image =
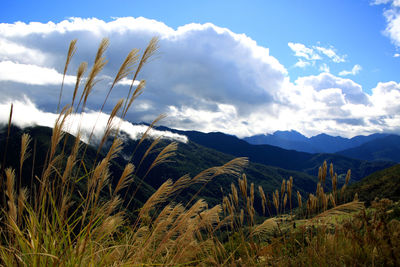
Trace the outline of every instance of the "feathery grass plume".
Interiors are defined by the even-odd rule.
[[[283,203],[283,212],[285,212],[285,210],[287,202],[287,193],[284,194]]]
[[[117,157],[118,153],[122,150],[123,146],[122,148],[123,141],[119,138],[115,138],[108,152],[107,153],[105,158],[107,162],[109,162]]]
[[[293,182],[293,178],[291,175],[287,184],[287,190],[289,199],[290,211],[292,211],[292,190]]]
[[[283,203],[284,194],[286,189],[286,180],[284,179],[282,180],[281,189],[281,193],[280,197],[281,195],[280,204],[282,210],[284,208]]]
[[[72,108],[67,106],[65,106],[60,113],[55,123],[53,130],[51,139],[50,152],[48,160],[50,163],[55,154],[57,145],[58,145],[64,135],[64,131],[63,130],[65,122],[67,118],[72,112]]]
[[[27,188],[23,187],[25,188],[21,188],[19,192],[18,197],[17,203],[18,203],[17,207],[18,209],[17,216],[18,220],[22,221],[22,215],[24,211],[25,207],[25,203],[26,203],[28,197]]]
[[[21,187],[22,185],[22,167],[26,159],[30,156],[29,145],[31,141],[31,138],[29,134],[25,133],[21,136],[21,146],[20,157],[19,176],[19,182],[18,186]]]
[[[267,234],[278,228],[278,225],[275,218],[270,218],[268,219],[267,219],[261,224],[254,228],[250,235],[253,236],[258,235]]]
[[[244,157],[236,158],[228,162],[221,166],[217,167],[213,167],[205,170],[201,172],[192,179],[192,184],[203,183],[203,185],[192,197],[186,206],[190,204],[204,188],[208,182],[212,180],[215,177],[224,174],[235,176],[239,176],[243,169],[248,163],[248,159]],[[244,173],[243,176],[243,183],[247,191],[247,179]],[[242,190],[242,187],[239,188]],[[240,187],[240,181],[239,184]]]
[[[80,143],[81,138],[81,134],[79,131],[76,135],[74,144],[71,150],[71,152],[67,159],[66,167],[65,168],[62,177],[62,186],[63,188],[66,184],[68,177],[69,179],[72,172],[72,170],[75,165],[77,161],[76,162],[77,155],[80,147],[81,141]]]
[[[323,211],[326,211],[328,207],[328,203],[329,197],[328,198],[327,194],[323,194]]]
[[[57,109],[57,113],[59,112],[61,101],[62,94],[64,83],[65,78],[68,67],[72,58],[76,51],[76,45],[77,39],[75,39],[71,41],[70,44],[67,56],[66,62],[64,68],[63,77],[60,92],[59,99]]]
[[[133,67],[137,62],[139,58],[138,53],[138,49],[132,49],[128,54],[115,77],[115,78],[108,92],[100,110],[100,112],[102,112],[110,94],[116,84],[126,77],[133,71]]]
[[[314,220],[329,216],[335,215],[339,215],[348,214],[353,212],[357,212],[363,210],[365,207],[363,202],[355,201],[347,203],[335,207],[328,210],[320,214],[319,214],[312,219],[310,220]]]
[[[8,198],[7,205],[8,203],[8,218],[10,222],[16,223],[17,221],[17,210],[15,200],[15,187],[14,189],[15,181],[15,172],[12,168],[8,168],[5,170],[6,178],[6,195]]]
[[[262,202],[261,200],[262,205],[263,215],[265,215],[265,210],[267,202],[265,194],[263,190],[262,186],[258,186],[259,191],[261,198]]]
[[[302,206],[302,198],[300,193],[298,192],[300,191],[297,191],[297,195],[298,205],[301,209]]]
[[[110,236],[117,231],[119,227],[123,225],[124,221],[122,213],[118,213],[110,216],[107,216],[99,227],[96,227],[94,233],[93,232],[95,242],[101,242],[101,240],[106,238],[106,237]]]
[[[329,199],[331,202],[334,208],[335,206],[336,208],[336,202],[331,192],[329,195]]]
[[[186,174],[182,176],[177,180],[175,181],[173,185],[173,189],[171,193],[172,194],[188,187],[191,183],[191,177],[187,174]]]
[[[347,188],[346,185],[347,184],[343,184],[342,188],[341,189],[341,194],[343,195],[346,188]]]
[[[62,222],[65,223],[66,219],[66,217],[70,208],[73,204],[72,200],[71,202],[71,195],[70,197],[69,193],[64,193],[62,196],[62,198],[59,210],[59,217]]]
[[[103,136],[99,145],[98,144],[97,154],[99,154],[104,144],[107,140],[111,133],[113,129],[113,122],[118,112],[122,106],[124,99],[120,99],[116,104],[113,109],[108,119]],[[89,140],[92,138],[94,131],[96,125],[95,124],[90,135]],[[118,134],[118,129],[116,133],[115,134],[115,138]]]
[[[220,166],[216,167],[212,167],[201,172],[192,179],[192,184],[203,183],[207,183],[213,179],[215,177],[222,174],[226,174],[234,176],[239,176],[244,167],[248,164],[248,159],[246,158],[236,158]],[[239,182],[239,187],[242,186],[246,187],[246,191],[247,189],[247,178],[246,180],[244,173],[243,175],[243,180],[240,180],[240,178],[238,178]],[[242,188],[239,189],[242,191]]]
[[[251,183],[250,188],[250,201],[251,207],[253,207],[254,201],[254,183]]]
[[[348,185],[351,175],[351,171],[350,168],[347,172],[345,180],[345,185]]]
[[[198,228],[201,229],[206,229],[206,228],[210,230],[212,229],[212,225],[220,222],[220,213],[222,212],[222,208],[220,204],[216,205],[210,209],[207,209],[200,213],[199,214],[200,221],[198,224]]]
[[[163,163],[170,162],[170,159],[171,157],[176,155],[176,151],[178,147],[178,146],[177,142],[173,142],[169,144],[157,155],[157,157],[156,158],[150,166],[147,171],[144,177],[146,177],[151,170],[155,167]]]
[[[142,68],[156,52],[158,50],[159,46],[158,47],[159,38],[157,37],[153,37],[150,41],[143,54],[142,55],[135,73],[130,87],[127,95],[126,100],[130,99],[131,94],[134,83],[138,75]],[[124,109],[124,114],[126,114],[127,108],[127,102],[125,102]]]
[[[233,197],[234,202],[237,207],[238,207],[239,204],[238,193],[236,186],[232,183],[231,184],[231,189]]]
[[[278,190],[275,190],[275,192],[273,192],[273,203],[276,210],[276,213],[279,214],[279,194]]]
[[[168,179],[167,181],[162,184],[159,188],[145,203],[141,209],[139,213],[139,219],[141,218],[157,205],[157,204],[165,202],[168,197],[169,197],[170,193],[172,190],[173,183],[171,179]]]
[[[285,187],[286,183],[286,180],[284,179],[282,180],[281,189],[281,194],[282,198],[285,192],[286,186]]]
[[[143,134],[141,138],[135,147],[135,149],[133,151],[129,160],[129,162],[132,161],[133,158],[138,148],[146,138],[147,138],[150,131],[154,126],[157,123],[161,120],[165,118],[167,116],[164,114],[160,114],[147,128],[145,132]]]
[[[244,220],[244,211],[242,208],[240,211],[240,218],[239,216],[240,221],[240,225],[243,226]]]
[[[141,159],[138,165],[136,171],[136,175],[138,171],[139,171],[142,164],[148,156],[153,150],[157,144],[161,141],[162,136],[158,136],[158,137],[154,139],[141,158]]]
[[[332,178],[332,188],[333,192],[336,192],[337,188],[337,174],[336,172]]]
[[[329,171],[331,179],[333,179],[334,172],[333,167],[333,163],[330,163],[330,166]]]
[[[243,179],[238,178],[239,186],[240,192],[241,190],[242,196],[245,198],[243,199],[247,199],[247,178],[245,174],[242,174],[242,177]]]
[[[325,161],[323,162],[322,177],[322,182],[325,183],[327,174],[327,162]]]
[[[108,46],[109,42],[108,38],[103,38],[99,46],[94,63],[94,64],[86,80],[86,82],[81,96],[79,102],[77,106],[77,112],[81,103],[82,103],[81,113],[82,112],[83,113],[85,108],[88,97],[90,94],[94,86],[97,82],[95,79],[96,77],[102,70],[107,63],[107,61],[103,56],[104,53]],[[82,102],[83,99],[83,104]]]
[[[132,181],[131,176],[134,170],[134,165],[130,163],[128,163],[125,167],[121,176],[114,190],[113,195],[115,196],[120,190],[124,188]]]
[[[57,174],[59,174],[57,169],[56,167],[59,162],[61,162],[63,156],[60,154],[52,158],[50,162],[49,162],[44,166],[46,167],[43,171],[40,182],[41,188],[39,191],[41,194],[44,194],[50,184],[49,182],[48,184],[49,177],[53,174],[51,173],[57,172]]]
[[[75,86],[73,94],[71,106],[73,107],[73,105],[74,105],[77,93],[82,77],[86,70],[88,65],[87,62],[82,62],[78,68],[76,78],[77,76]]]
[[[104,184],[104,182],[108,176],[109,175],[108,168],[109,161],[105,157],[96,167],[93,172],[93,173],[89,179],[87,185],[88,185],[87,196],[88,199],[97,199],[97,191],[99,194],[99,192],[102,188]],[[96,192],[94,195],[93,192]]]
[[[320,166],[318,170],[318,181],[321,182],[322,182],[322,167]]]
[[[142,94],[145,86],[146,85],[146,81],[145,80],[141,80],[135,90],[130,99],[126,108],[123,112],[122,118],[126,118],[125,117],[132,104],[134,100]]]

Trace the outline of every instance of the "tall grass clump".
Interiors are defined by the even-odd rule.
[[[61,86],[57,109],[59,114],[53,128],[41,175],[35,175],[31,188],[24,187],[24,164],[29,157],[35,158],[35,149],[31,149],[32,137],[25,132],[21,139],[20,161],[17,170],[5,165],[5,158],[1,167],[2,192],[0,263],[7,266],[49,266],[130,265],[151,264],[172,265],[180,263],[195,264],[208,261],[212,264],[220,253],[218,244],[212,233],[220,222],[221,205],[209,208],[204,200],[196,198],[186,205],[168,201],[178,193],[193,184],[206,184],[215,177],[224,174],[239,175],[248,161],[244,158],[238,158],[221,166],[208,169],[193,178],[186,175],[175,181],[167,180],[162,185],[137,211],[135,216],[128,218],[122,204],[128,202],[120,196],[122,192],[133,199],[143,182],[131,183],[136,179],[135,166],[128,161],[120,177],[114,177],[109,168],[124,146],[118,134],[120,126],[114,122],[118,115],[123,120],[136,98],[143,92],[145,81],[141,80],[137,86],[133,86],[140,71],[158,50],[158,39],[154,37],[141,55],[139,49],[133,49],[123,62],[114,79],[100,108],[102,112],[115,85],[123,79],[132,76],[132,83],[126,98],[118,100],[111,113],[94,158],[88,158],[90,147],[88,143],[81,142],[82,135],[80,131],[73,137],[66,135],[65,130],[68,119],[73,115],[84,114],[86,105],[101,72],[107,62],[104,55],[109,43],[108,39],[103,39],[100,44],[95,59],[87,77],[83,78],[88,65],[85,61],[79,65],[71,103],[62,107],[61,103],[64,81]],[[163,148],[149,168],[145,176],[158,165],[167,163],[177,148],[177,143],[172,143]],[[64,78],[75,53],[77,40],[73,40],[70,44],[64,69]],[[150,126],[136,145],[140,146],[154,124],[165,116],[161,115]],[[155,139],[144,156],[152,153],[160,139]],[[7,137],[10,135],[13,107],[11,106]],[[109,139],[112,143],[104,154],[102,148]],[[2,151],[6,159],[8,141]],[[90,144],[95,129],[93,128],[88,140]],[[136,155],[133,150],[131,160]]]

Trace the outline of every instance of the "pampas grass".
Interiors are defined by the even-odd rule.
[[[109,43],[108,39],[103,39],[99,46],[93,66],[85,78],[87,63],[80,63],[77,73],[77,78],[70,104],[61,108],[62,84],[58,104],[61,110],[53,128],[46,157],[41,175],[35,177],[32,169],[31,189],[22,188],[23,170],[28,164],[23,165],[31,157],[35,166],[36,140],[31,150],[32,137],[27,134],[22,134],[19,163],[15,169],[5,166],[13,109],[11,105],[3,162],[0,172],[3,203],[0,218],[0,264],[6,266],[230,266],[258,266],[359,265],[398,265],[399,245],[398,239],[391,237],[400,235],[400,227],[390,224],[387,218],[388,201],[375,202],[373,212],[367,212],[362,202],[355,200],[349,203],[339,202],[349,181],[352,172],[347,172],[344,185],[341,190],[337,190],[338,177],[330,163],[329,171],[332,182],[332,192],[328,192],[325,185],[328,166],[326,160],[319,169],[317,189],[303,204],[302,195],[297,191],[297,208],[292,205],[293,178],[283,179],[279,187],[271,193],[259,186],[257,196],[255,186],[242,171],[248,164],[248,158],[236,158],[220,166],[212,167],[200,172],[192,178],[187,174],[176,180],[168,179],[140,206],[130,206],[148,173],[161,164],[168,164],[175,155],[179,145],[175,141],[162,148],[139,181],[133,183],[148,157],[160,143],[159,137],[153,140],[136,167],[130,161],[135,157],[138,147],[144,144],[151,130],[166,115],[161,115],[153,121],[137,143],[119,178],[109,169],[122,150],[123,143],[118,134],[120,125],[114,125],[115,118],[120,115],[123,120],[134,101],[143,91],[146,82],[142,79],[133,92],[133,85],[144,65],[148,63],[158,49],[158,38],[153,38],[142,54],[136,49],[131,50],[118,71],[100,109],[104,108],[113,89],[118,82],[132,74],[133,78],[127,97],[115,103],[94,159],[87,158],[88,145],[81,142],[81,135],[79,131],[72,142],[68,142],[64,130],[67,117],[83,112],[100,73],[107,62],[104,55]],[[207,184],[220,175],[227,175],[238,183],[229,181],[226,194],[222,196],[221,203],[210,207],[207,202],[199,197]],[[191,185],[200,185],[187,203],[176,203],[177,196]],[[63,81],[76,49],[76,39],[69,46],[63,77]],[[270,218],[262,218],[256,209],[257,197],[261,200],[262,215],[268,211]],[[103,155],[101,148],[109,139],[111,144]],[[76,105],[80,85],[84,88]],[[285,213],[289,201],[290,216]],[[277,216],[272,217],[273,205]]]

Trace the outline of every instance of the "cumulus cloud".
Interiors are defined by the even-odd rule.
[[[223,131],[240,137],[279,130],[295,129],[307,135],[317,134],[323,132],[336,135],[350,136],[381,131],[399,131],[397,111],[400,103],[397,99],[399,91],[397,83],[379,83],[370,96],[363,92],[362,86],[349,79],[335,76],[327,72],[328,64],[320,75],[301,77],[293,82],[284,66],[263,47],[247,36],[210,24],[189,24],[173,29],[161,22],[142,18],[126,17],[106,22],[101,20],[74,18],[57,23],[30,23],[0,24],[0,40],[11,48],[0,50],[0,93],[3,97],[0,103],[7,104],[3,109],[8,110],[10,101],[23,103],[26,107],[34,106],[26,118],[38,124],[48,115],[47,127],[53,124],[66,53],[70,39],[78,39],[77,51],[71,63],[63,93],[62,104],[70,103],[76,70],[82,60],[92,64],[99,43],[103,37],[110,37],[110,45],[105,55],[109,62],[101,73],[94,89],[89,98],[87,108],[94,111],[85,113],[88,125],[99,116],[95,111],[99,109],[119,66],[132,48],[143,49],[153,36],[159,36],[160,48],[155,59],[145,66],[137,80],[145,79],[147,83],[143,94],[133,104],[126,118],[133,122],[151,122],[162,112],[169,116],[163,121],[163,125],[180,129],[207,131]],[[319,61],[319,67],[328,62],[343,62],[345,56],[339,55],[333,47],[307,46],[297,43],[288,43],[299,61],[296,67],[305,67]],[[120,98],[126,96],[132,79],[132,75],[119,83],[112,92],[104,110],[109,113]],[[127,131],[135,135],[132,124],[125,122]],[[32,102],[23,99],[25,94]],[[103,127],[99,124],[100,134]]]
[[[362,69],[363,68],[359,65],[357,64],[353,66],[352,70],[348,71],[344,70],[340,72],[339,73],[340,76],[355,75],[357,75]]]
[[[289,48],[293,51],[295,56],[298,58],[298,62],[295,63],[294,67],[304,68],[312,65],[313,66],[317,65],[317,62],[321,62],[324,60],[333,61],[331,62],[338,63],[345,62],[346,55],[338,55],[335,48],[333,46],[325,47],[315,45],[308,48],[305,44],[289,42],[288,44]],[[325,63],[320,63],[318,69],[322,72],[330,72],[329,66]]]
[[[296,62],[294,66],[296,67],[303,68],[304,68],[311,65],[311,63],[307,61],[304,61],[300,59],[299,58],[298,62]]]
[[[25,64],[17,63],[9,61],[0,61],[0,81],[8,81],[27,84],[30,85],[61,85],[63,75],[57,72],[55,69],[42,67],[35,65],[29,64]],[[71,85],[75,84],[75,77],[68,75],[65,78],[64,84]]]
[[[384,15],[385,16],[387,24],[384,33],[386,35],[391,39],[392,43],[398,47],[400,47],[400,0],[376,0],[371,2],[372,5],[389,4],[390,4],[389,8],[385,9],[383,16]]]
[[[336,63],[345,62],[345,56],[341,56],[337,54],[336,53],[334,48],[332,47],[327,48],[319,46],[314,46],[314,50],[315,49],[329,58],[334,62]]]
[[[7,101],[0,104],[0,124],[4,125],[8,123],[11,104],[13,104],[13,108],[12,123],[22,128],[30,126],[37,126],[54,127],[55,122],[59,115],[51,112],[46,112],[40,109],[26,97],[21,101]],[[103,135],[109,118],[108,114],[91,111],[80,114],[73,114],[68,116],[63,130],[76,136],[79,131],[82,137],[82,141],[88,142],[91,133],[93,130],[93,140],[101,140]],[[130,138],[135,140],[139,139],[148,127],[145,125],[134,125],[130,122],[124,121],[117,117],[114,120],[114,126],[120,125],[120,129],[127,134]],[[186,136],[177,134],[167,131],[161,131],[153,129],[149,131],[149,136],[153,138],[160,136],[165,139],[175,140],[186,143],[188,140]]]
[[[289,42],[288,45],[293,52],[295,52],[295,56],[303,58],[307,60],[318,60],[322,59],[319,54],[315,52],[314,49],[307,47],[303,44],[299,43],[295,43]]]
[[[330,71],[330,70],[329,66],[325,63],[324,62],[321,66],[320,64],[319,70],[322,72],[324,72],[329,73]]]
[[[386,4],[392,1],[393,0],[375,0],[370,3],[373,5],[375,5]]]

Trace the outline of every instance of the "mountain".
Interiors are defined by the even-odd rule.
[[[266,135],[262,134],[244,138],[242,139],[251,144],[257,145],[261,145],[266,144],[277,146],[285,149],[294,150],[305,152],[314,153],[318,152],[318,148],[311,146],[308,141],[309,139],[303,135],[295,131],[278,131],[273,134],[268,134]]]
[[[352,148],[337,152],[338,154],[349,157],[363,160],[376,161],[376,160],[400,162],[400,136],[396,135],[389,135],[382,138],[375,139],[371,141],[365,143],[357,147]]]
[[[307,173],[313,176],[317,176],[319,165],[320,167],[325,159],[328,163],[333,162],[335,170],[338,174],[345,174],[349,168],[352,170],[352,181],[356,181],[374,172],[394,165],[396,163],[387,161],[369,162],[364,160],[352,159],[341,155],[321,153],[317,154],[313,154],[309,153],[283,149],[279,147],[268,145],[253,145],[235,136],[217,132],[205,133],[194,131],[184,131],[176,130],[165,127],[158,127],[158,129],[172,131],[187,136],[191,141],[227,154],[239,157],[243,156],[248,157],[250,161],[260,163],[266,165],[279,167],[285,169],[298,171]]]
[[[361,201],[364,201],[368,204],[376,198],[388,198],[394,201],[400,201],[400,164],[388,168],[377,172],[376,172],[366,177],[360,181],[349,186],[346,190],[350,197],[357,193]]]
[[[29,149],[31,156],[27,158],[22,169],[21,182],[22,186],[32,190],[33,187],[38,185],[38,179],[34,177],[42,177],[43,167],[47,159],[47,155],[51,141],[52,129],[47,127],[38,126],[22,128],[11,126],[6,153],[5,152],[5,145],[7,142],[7,127],[0,128],[0,159],[5,168],[12,167],[16,173],[16,177],[19,177],[19,168],[21,145],[21,137],[23,133],[28,133],[32,139]],[[95,159],[101,160],[104,156],[103,152],[97,155],[97,149],[92,146],[88,146],[84,159],[84,167],[79,169],[79,171],[75,169],[74,177],[86,177],[86,170],[92,170]],[[136,177],[133,182],[134,185],[142,184],[133,202],[133,206],[141,206],[156,190],[147,183]],[[72,135],[66,133],[60,142],[57,151],[58,155],[61,151],[61,146],[65,155],[70,155],[75,139]],[[117,177],[117,179],[112,179],[111,183],[115,186],[124,169],[126,162],[122,161],[118,162],[114,160],[109,167],[110,172],[113,177]],[[82,193],[86,191],[86,186],[81,182],[77,182],[76,185]],[[82,156],[85,144],[81,143],[78,154]],[[82,202],[78,196],[72,196],[76,203]],[[66,161],[65,156],[62,161],[57,163],[65,165]],[[16,179],[17,185],[19,188],[19,179]],[[77,160],[81,160],[78,155]],[[31,196],[34,193],[30,192]]]
[[[251,144],[267,144],[277,146],[285,149],[294,150],[311,153],[335,153],[339,151],[359,146],[367,142],[387,136],[389,134],[372,134],[368,136],[356,136],[352,138],[345,138],[338,136],[334,137],[326,134],[321,134],[308,138],[301,134],[295,131],[278,131],[273,134],[259,135],[244,138],[244,140]]]

